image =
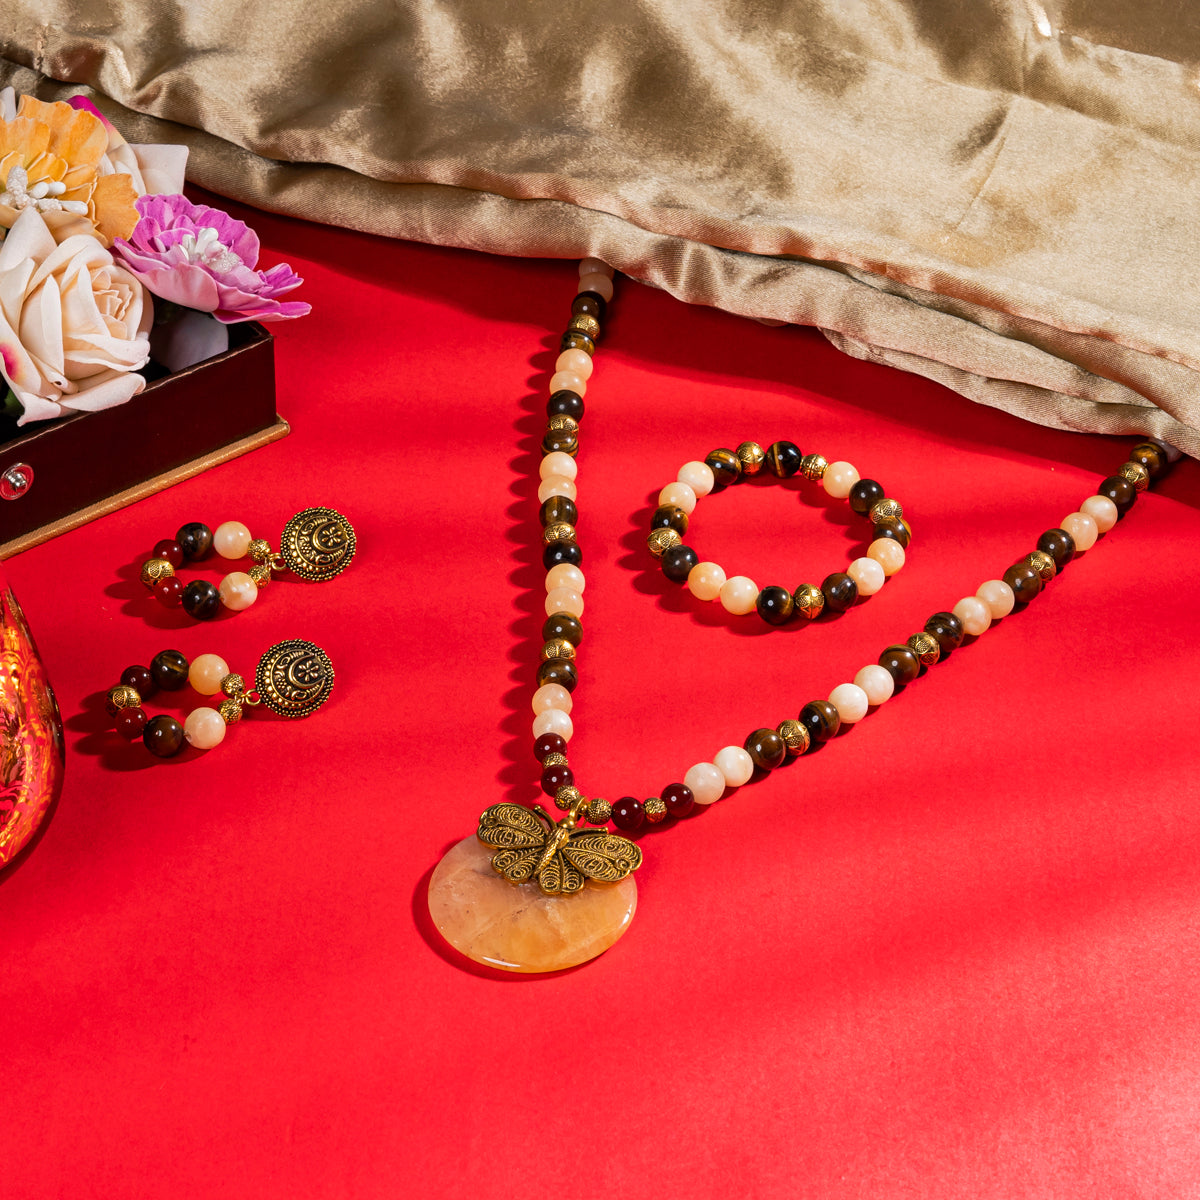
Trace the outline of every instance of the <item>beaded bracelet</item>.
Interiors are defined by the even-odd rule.
[[[255,668],[254,688],[247,689],[244,676],[231,672],[224,658],[208,652],[190,661],[178,650],[166,649],[155,655],[148,667],[134,664],[121,673],[120,682],[106,693],[106,709],[115,719],[117,732],[129,742],[141,738],[149,753],[164,759],[179,754],[186,744],[205,751],[222,743],[228,726],[241,720],[244,708],[263,706],[287,718],[304,718],[318,710],[329,697],[335,679],[333,666],[325,652],[311,642],[294,638],[276,644],[266,651]],[[183,723],[164,713],[151,718],[140,705],[157,690],[178,691],[188,684],[202,696],[225,696],[217,709],[205,706],[194,709]]]
[[[749,440],[733,451],[718,447],[701,460],[684,463],[675,480],[660,491],[647,543],[669,581],[683,583],[699,600],[719,600],[728,613],[740,616],[755,611],[768,625],[784,625],[797,616],[812,620],[825,612],[843,613],[859,598],[875,594],[904,564],[911,533],[899,503],[885,496],[882,486],[874,480],[861,478],[856,468],[848,462],[829,463],[821,454],[804,455],[792,441],[773,442],[767,449]],[[820,482],[830,497],[849,500],[853,512],[870,519],[874,535],[865,555],[854,560],[844,572],[829,573],[820,586],[802,583],[793,591],[774,584],[760,590],[747,576],[728,577],[719,564],[700,560],[696,552],[682,541],[699,498],[762,473],[765,464],[771,475],[782,480],[800,473],[807,479]]]
[[[163,539],[154,545],[151,558],[142,564],[140,579],[165,607],[181,606],[195,620],[211,620],[223,607],[236,612],[250,607],[275,573],[287,570],[308,581],[321,582],[334,578],[351,564],[356,550],[356,535],[348,519],[330,508],[312,507],[294,515],[284,527],[278,555],[266,540],[253,538],[248,528],[239,521],[226,521],[214,531],[200,522],[185,523],[172,539]],[[219,585],[200,578],[186,583],[174,573],[186,561],[205,560],[214,550],[221,557],[233,561],[248,556],[256,563],[248,572],[234,571],[224,576]]]

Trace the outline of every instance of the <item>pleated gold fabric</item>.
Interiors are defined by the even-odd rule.
[[[622,0],[564,5],[556,0],[347,0],[169,4],[162,0],[9,0],[0,39],[0,81],[49,99],[84,90],[136,141],[182,141],[191,147],[190,178],[207,188],[266,208],[391,236],[519,255],[572,257],[592,254],[683,299],[757,317],[816,325],[847,352],[925,374],[976,400],[1054,427],[1161,436],[1200,456],[1200,189],[1200,19],[1172,0],[991,0],[818,0],[787,6],[756,0]]]

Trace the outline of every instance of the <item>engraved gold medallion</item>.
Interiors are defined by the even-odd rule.
[[[308,717],[323,705],[331,693],[335,677],[333,665],[325,652],[313,643],[300,639],[291,639],[272,646],[259,660],[255,674],[255,688],[264,705],[281,716],[292,718]]]
[[[334,578],[351,564],[356,550],[356,534],[350,522],[334,509],[313,506],[297,514],[287,522],[282,533],[280,553],[288,569],[301,578],[313,582],[321,582]]]

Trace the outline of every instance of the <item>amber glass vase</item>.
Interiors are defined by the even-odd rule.
[[[51,815],[61,791],[65,757],[62,723],[58,706],[19,605],[7,583],[0,564],[0,787],[0,873],[10,866],[32,845]]]

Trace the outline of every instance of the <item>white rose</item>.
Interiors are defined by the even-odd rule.
[[[17,424],[63,416],[73,411],[93,411],[124,403],[144,388],[145,380],[136,373],[149,359],[149,332],[153,317],[151,298],[134,275],[118,265],[96,237],[82,233],[56,243],[40,213],[31,207],[24,209],[0,246],[0,370],[25,410]]]

